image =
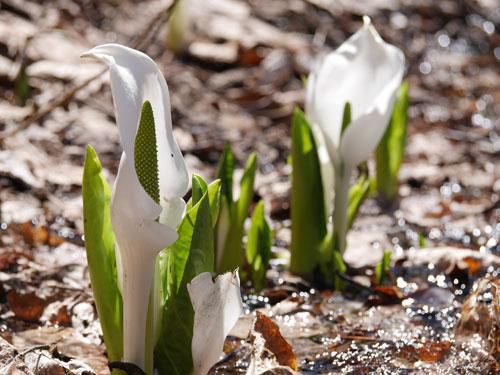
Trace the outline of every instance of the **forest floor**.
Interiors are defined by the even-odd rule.
[[[500,371],[500,284],[498,272],[500,263],[500,70],[500,10],[494,0],[434,1],[430,0],[350,1],[295,0],[207,1],[194,10],[190,49],[179,57],[165,49],[168,1],[96,0],[31,0],[1,0],[0,9],[0,374],[29,373],[108,373],[107,362],[88,277],[83,238],[81,189],[82,167],[86,144],[92,145],[99,154],[111,183],[121,154],[107,74],[102,75],[103,65],[79,59],[81,53],[104,42],[117,42],[143,50],[157,62],[166,77],[171,95],[174,133],[191,171],[211,180],[226,140],[231,142],[239,167],[253,150],[258,156],[255,201],[263,198],[275,233],[273,248],[276,255],[266,288],[259,295],[244,287],[245,314],[226,341],[226,357],[211,370],[216,374],[245,373],[254,351],[247,337],[255,309],[272,317],[295,352],[300,373],[494,373]],[[409,129],[406,158],[401,171],[400,199],[387,209],[375,199],[366,200],[348,238],[348,290],[343,295],[318,288],[282,270],[290,244],[289,176],[290,124],[294,106],[303,106],[304,92],[301,77],[308,75],[317,57],[335,48],[361,26],[363,14],[369,15],[382,37],[403,50],[407,59],[406,77],[410,88]],[[373,269],[386,249],[393,249],[391,277],[383,288],[373,284]],[[270,373],[286,373],[284,369],[269,369]]]

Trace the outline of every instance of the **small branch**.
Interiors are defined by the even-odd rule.
[[[358,282],[352,278],[343,273],[337,271],[336,274],[339,278],[348,283],[359,289],[367,291],[371,293],[372,294],[381,294],[376,291],[372,288],[368,286],[362,284]]]
[[[14,135],[28,128],[31,124],[40,120],[58,107],[66,105],[74,98],[77,92],[88,86],[91,82],[100,77],[108,70],[106,68],[99,72],[55,99],[44,107],[44,109],[35,109],[19,126],[14,129],[0,133],[0,146],[5,139]],[[174,0],[168,7],[160,11],[143,30],[140,34],[129,43],[134,49],[143,49],[150,35],[156,34],[160,25],[164,22],[168,22],[173,12],[172,11],[179,0]]]
[[[36,110],[29,116],[17,127],[9,132],[3,132],[0,136],[0,143],[4,141],[7,138],[16,134],[21,131],[26,129],[33,123],[39,120],[44,117],[51,112],[57,107],[65,105],[70,102],[77,92],[84,88],[93,81],[103,75],[108,69],[104,69],[98,73],[99,74],[94,75],[56,99],[44,106],[44,109]]]

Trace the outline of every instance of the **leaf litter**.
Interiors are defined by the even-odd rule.
[[[273,269],[268,271],[266,288],[258,295],[245,285],[244,296],[247,311],[226,341],[226,354],[211,373],[247,373],[255,348],[249,335],[256,315],[266,314],[268,331],[281,331],[278,348],[292,348],[299,373],[494,373],[499,370],[498,283],[500,228],[498,198],[500,190],[498,100],[498,14],[492,1],[359,2],[287,1],[282,0],[245,2],[229,0],[210,3],[209,11],[196,13],[190,48],[177,57],[164,50],[164,28],[146,37],[145,51],[158,61],[170,85],[176,136],[191,168],[211,179],[226,140],[231,141],[239,167],[255,149],[260,157],[256,181],[257,197],[263,197],[275,230]],[[85,144],[94,144],[109,175],[116,173],[119,151],[109,87],[101,76],[66,98],[67,90],[98,74],[100,66],[77,59],[82,51],[108,40],[131,44],[168,3],[155,1],[137,2],[55,1],[4,0],[0,14],[0,144],[0,353],[1,374],[18,370],[27,373],[107,373],[107,361],[88,278],[82,234],[80,183]],[[410,121],[407,154],[401,172],[400,202],[383,209],[373,199],[366,202],[349,238],[347,289],[343,295],[318,289],[282,269],[290,244],[288,165],[290,120],[294,105],[303,103],[301,75],[306,75],[314,62],[313,57],[335,47],[358,27],[363,13],[369,13],[382,36],[403,49],[409,60],[407,74],[410,87]],[[394,250],[389,277],[384,285],[374,285],[374,267],[388,248]],[[272,349],[261,372],[279,374],[293,371],[293,361],[280,362]],[[28,80],[18,80],[23,66]],[[23,91],[25,106],[17,104]]]

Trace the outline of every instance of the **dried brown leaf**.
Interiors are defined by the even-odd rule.
[[[257,318],[254,325],[255,331],[261,333],[266,342],[264,346],[275,355],[277,360],[280,365],[287,366],[296,371],[297,369],[297,358],[290,344],[285,340],[281,334],[278,326],[268,317],[264,314],[257,311]]]
[[[49,301],[48,301],[37,296],[35,292],[25,293],[21,293],[15,290],[11,290],[7,295],[7,299],[9,306],[14,313],[16,317],[26,321],[30,321],[34,322],[38,321],[42,314]]]
[[[421,348],[417,349],[418,356],[421,361],[429,363],[434,363],[440,361],[444,357],[451,347],[452,343],[448,341],[444,341],[442,342],[426,342]]]

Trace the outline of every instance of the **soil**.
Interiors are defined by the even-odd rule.
[[[239,168],[253,150],[257,152],[259,165],[254,203],[263,198],[274,232],[272,269],[268,271],[266,288],[256,295],[249,284],[242,287],[246,312],[226,341],[224,358],[211,370],[215,374],[244,374],[251,363],[267,374],[291,373],[290,352],[284,366],[275,350],[258,351],[258,333],[249,334],[257,310],[271,317],[294,352],[298,371],[305,374],[335,373],[344,374],[389,373],[491,374],[500,372],[499,309],[500,195],[500,12],[495,0],[433,1],[429,0],[349,1],[294,0],[252,1],[222,0],[193,3],[191,27],[179,54],[166,48],[169,1],[97,0],[2,0],[0,10],[0,373],[76,373],[108,373],[106,354],[89,283],[83,236],[81,181],[85,145],[90,144],[98,151],[110,183],[115,175],[121,153],[107,74],[101,65],[79,59],[81,53],[100,43],[117,42],[145,51],[158,63],[170,87],[174,133],[191,171],[211,180],[226,140],[231,142]],[[318,57],[335,48],[360,27],[366,13],[383,38],[403,50],[407,59],[406,76],[410,89],[409,128],[406,157],[400,175],[399,199],[388,207],[374,197],[366,200],[349,236],[344,294],[322,289],[285,271],[290,246],[289,165],[291,115],[295,106],[303,107],[304,94],[302,78],[308,74]],[[376,284],[373,270],[387,248],[393,251],[390,273],[383,285]]]

